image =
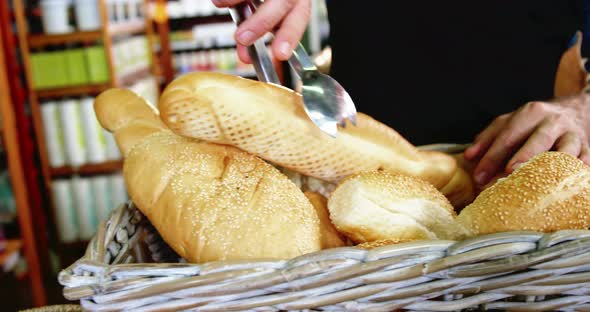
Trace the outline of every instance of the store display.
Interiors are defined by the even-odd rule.
[[[122,174],[116,174],[108,176],[110,188],[108,189],[110,190],[111,202],[117,205],[127,202],[129,199],[124,178]]]
[[[109,78],[109,71],[103,47],[99,45],[82,48],[73,48],[65,50],[60,50],[48,52],[39,52],[31,54],[31,68],[33,84],[36,89],[45,89],[61,87],[76,86],[91,83],[95,84],[108,82]]]
[[[83,31],[88,31],[97,30],[101,28],[100,11],[98,5],[98,0],[75,0],[75,12],[77,24],[78,28]]]
[[[65,68],[67,69],[68,81],[67,85],[80,85],[87,84],[90,80],[90,76],[87,64],[90,60],[85,59],[87,55],[83,48],[73,48],[64,51],[66,60]]]
[[[75,206],[77,210],[77,214],[79,234],[81,240],[86,241],[90,240],[95,233],[98,223],[98,219],[95,208],[95,203],[92,197],[92,190],[89,178],[75,177],[72,180],[73,193]]]
[[[99,222],[107,219],[109,214],[114,206],[120,202],[114,202],[113,203],[109,184],[110,182],[108,176],[95,176],[89,178],[90,180],[92,191],[92,196],[91,200],[95,205],[96,215]]]
[[[66,163],[65,147],[63,137],[63,132],[61,124],[60,110],[58,108],[59,103],[56,101],[49,101],[41,104],[41,109],[45,141],[48,142],[47,147],[48,157],[49,163],[51,167],[57,167],[64,166]]]
[[[105,52],[104,46],[100,45],[85,48],[86,64],[88,68],[89,78],[89,82],[95,84],[104,83],[109,81],[110,79],[108,64]]]
[[[166,6],[167,15],[172,19],[187,18],[193,17],[204,16],[217,15],[228,14],[227,9],[222,8],[218,8],[209,0],[182,0],[178,1],[167,1]]]
[[[80,100],[81,114],[81,120],[84,132],[84,141],[86,146],[87,158],[87,163],[101,163],[107,160],[107,152],[106,141],[103,134],[102,128],[99,123],[94,112],[94,98],[90,97],[85,97]]]
[[[32,82],[34,89],[43,89],[64,87],[70,84],[70,79],[68,73],[66,54],[62,51],[53,51],[51,52],[39,52],[31,54],[31,62]]]
[[[178,53],[173,55],[173,65],[178,75],[185,74],[191,72],[208,71],[221,72],[234,75],[246,77],[253,77],[257,75],[252,64],[244,64],[237,56],[236,49],[217,49],[215,50],[210,50]]]
[[[48,160],[51,167],[60,167],[66,165],[77,167],[89,164],[100,164],[106,161],[115,161],[122,160],[111,133],[105,132],[99,124],[94,111],[94,97],[85,97],[80,99],[69,99],[61,101],[49,101],[42,104],[41,108],[45,139],[47,143]]]
[[[40,5],[42,13],[42,19],[43,23],[44,31],[49,34],[60,34],[72,32],[74,28],[69,24],[69,8],[71,4],[71,0],[41,0]]]
[[[64,145],[66,153],[67,164],[76,167],[83,165],[87,162],[86,142],[84,135],[81,116],[80,113],[80,104],[78,100],[73,99],[69,99],[61,102],[58,107],[60,115],[60,121],[63,129]]]
[[[107,218],[113,208],[119,204],[127,201],[128,197],[123,178],[121,173],[107,175],[100,175],[89,177],[78,177],[53,179],[51,186],[51,192],[56,210],[56,226],[58,231],[60,242],[69,243],[81,241],[88,241],[96,232],[97,225]]]
[[[107,159],[111,161],[116,160],[121,160],[122,156],[119,150],[118,149],[115,138],[114,138],[113,134],[103,129],[102,131],[105,139],[106,145],[106,155]]]
[[[150,58],[148,42],[146,36],[135,36],[117,42],[113,44],[113,59],[116,76],[120,77],[125,76],[142,69],[149,68],[151,59]]]
[[[51,190],[52,188],[52,196],[55,206],[55,211],[56,225],[60,241],[67,243],[78,241],[79,236],[78,219],[76,212],[75,204],[72,196],[73,192],[71,181],[59,179],[52,181]]]

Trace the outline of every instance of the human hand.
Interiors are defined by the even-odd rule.
[[[266,0],[259,6],[254,14],[246,19],[236,30],[235,36],[239,58],[246,63],[251,63],[246,47],[252,44],[258,39],[277,28],[271,48],[273,55],[279,60],[287,60],[291,55],[294,48],[300,40],[306,28],[310,18],[310,14],[311,0]],[[218,7],[231,7],[248,0],[211,0]]]
[[[555,103],[543,102],[530,102],[513,112],[499,116],[485,129],[477,136],[472,146],[465,151],[464,155],[467,160],[472,160],[480,159],[474,170],[475,181],[480,185],[485,185],[495,176],[501,173],[501,167],[506,164],[504,170],[509,174],[520,165],[539,153],[551,150],[555,150],[565,152],[579,158],[587,164],[590,164],[590,150],[586,128],[584,111],[580,104],[580,99],[570,98]]]

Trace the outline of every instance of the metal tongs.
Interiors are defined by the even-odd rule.
[[[333,78],[320,72],[315,65],[301,44],[299,42],[288,62],[301,80],[295,91],[299,92],[303,98],[304,109],[308,116],[319,129],[333,137],[337,136],[338,126],[346,127],[348,119],[356,127],[356,108],[351,98],[342,86]],[[255,68],[259,81],[281,85],[263,38],[248,47],[248,52]],[[257,7],[263,3],[259,0],[245,1],[229,10],[236,25],[240,25],[247,17],[254,13]]]

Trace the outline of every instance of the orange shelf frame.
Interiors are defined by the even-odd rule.
[[[107,162],[96,164],[91,164],[83,165],[77,168],[69,166],[60,167],[52,168],[50,170],[52,177],[63,176],[76,175],[74,174],[82,175],[86,175],[110,173],[122,170],[123,162],[121,161],[107,161]]]
[[[97,30],[95,31],[82,31],[63,34],[32,34],[28,36],[28,43],[31,48],[41,48],[50,45],[57,45],[81,42],[91,42],[101,40],[103,37],[103,30]],[[145,22],[141,20],[136,21],[113,24],[108,26],[108,34],[112,36],[116,36],[131,35],[143,33],[146,29]]]
[[[102,38],[102,32],[99,30],[95,31],[75,32],[64,34],[53,35],[43,34],[34,34],[28,36],[28,43],[31,48],[41,48],[48,45],[57,45],[70,43],[98,41]]]
[[[42,306],[47,303],[47,299],[44,287],[44,281],[41,263],[38,239],[35,234],[33,213],[28,194],[29,194],[24,173],[24,166],[23,166],[19,140],[16,125],[16,118],[10,93],[6,90],[10,90],[6,75],[6,66],[4,52],[6,47],[0,37],[0,90],[4,90],[0,94],[0,114],[2,117],[2,125],[3,129],[2,134],[6,148],[9,174],[16,204],[18,221],[22,239],[24,246],[24,252],[30,272],[32,301],[35,306]]]
[[[45,89],[37,90],[36,92],[39,98],[62,97],[72,96],[91,95],[96,95],[110,87],[110,84],[100,84],[96,85],[87,85],[68,87],[52,89]]]

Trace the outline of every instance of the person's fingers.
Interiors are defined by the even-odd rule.
[[[246,46],[240,45],[238,43],[237,48],[237,52],[239,57],[241,61],[247,64],[251,64],[252,62]]]
[[[481,185],[486,184],[493,175],[497,173],[510,154],[520,146],[530,135],[544,118],[546,114],[543,107],[536,104],[532,105],[529,103],[512,115],[509,121],[499,134],[495,138],[491,146],[485,153],[479,162],[474,172],[476,182]]]
[[[506,172],[509,173],[513,172],[519,165],[527,161],[537,154],[551,150],[551,149],[562,135],[567,131],[563,124],[557,121],[553,118],[547,118],[542,122],[530,136],[525,143],[511,159],[506,166]]]
[[[505,126],[509,119],[512,114],[506,114],[499,116],[492,121],[489,126],[477,135],[474,141],[473,145],[466,149],[464,153],[464,157],[468,160],[473,160],[479,157],[485,153],[485,152],[493,142],[496,137]]]
[[[277,58],[280,60],[286,60],[291,56],[292,51],[303,35],[307,27],[310,18],[311,2],[310,0],[299,0],[283,21],[279,29],[276,33],[272,46],[272,50]]]
[[[216,6],[220,8],[227,7],[231,7],[236,5],[240,3],[246,1],[244,0],[212,0],[212,3]]]
[[[248,46],[267,33],[273,31],[276,26],[281,22],[296,4],[297,0],[266,0],[263,4],[259,6],[254,14],[241,23],[236,31],[235,36],[236,41],[241,45]]]
[[[587,143],[584,143],[582,146],[581,153],[580,151],[579,159],[582,160],[585,164],[590,165],[590,148]]]
[[[580,137],[573,132],[567,132],[560,137],[557,141],[555,145],[555,150],[562,152],[567,153],[577,158],[580,154],[582,149],[582,141]]]

